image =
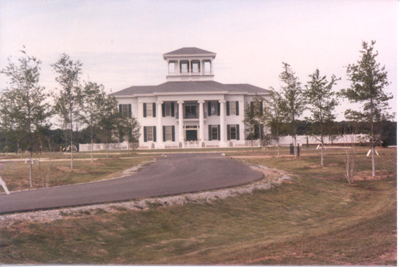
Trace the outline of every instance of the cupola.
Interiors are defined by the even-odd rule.
[[[216,57],[216,53],[211,52],[201,49],[193,47],[185,47],[165,54],[164,53],[163,57],[167,62],[167,77],[166,75],[168,81],[206,81],[213,80],[214,76],[213,67],[213,61]]]

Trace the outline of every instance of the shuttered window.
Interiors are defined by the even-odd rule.
[[[227,101],[226,104],[226,112],[227,116],[238,116],[239,114],[239,101]]]
[[[220,140],[220,125],[209,125],[209,139],[210,141],[215,140]]]
[[[175,116],[174,111],[174,102],[164,102],[162,105],[162,116],[165,117],[173,117]]]
[[[156,142],[156,126],[144,126],[144,132],[143,130],[144,138],[144,142],[152,142],[150,141]]]
[[[131,104],[119,104],[119,111],[123,117],[126,117],[131,118]]]
[[[163,139],[164,143],[166,141],[175,141],[175,132],[174,130],[175,126],[163,126]]]
[[[236,125],[227,125],[227,140],[240,140],[239,131],[239,126],[238,124]]]
[[[208,116],[219,116],[220,114],[220,105],[219,107],[220,103],[217,101],[208,101]]]
[[[154,103],[143,103],[143,117],[156,117],[156,106],[155,108],[156,104]]]

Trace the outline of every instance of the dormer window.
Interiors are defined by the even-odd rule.
[[[189,62],[187,61],[181,61],[180,64],[180,72],[183,73],[189,73]]]

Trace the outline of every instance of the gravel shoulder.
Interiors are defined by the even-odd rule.
[[[12,214],[0,215],[0,227],[5,227],[11,225],[16,221],[24,220],[34,223],[48,223],[56,220],[74,218],[84,216],[88,216],[102,212],[117,212],[123,210],[130,210],[139,211],[157,207],[180,205],[188,203],[204,203],[236,196],[242,194],[251,193],[255,190],[267,190],[284,182],[289,182],[291,178],[288,173],[277,169],[269,168],[260,165],[250,166],[253,170],[259,171],[264,174],[264,178],[255,182],[240,186],[230,188],[193,193],[182,194],[171,196],[162,197],[146,198],[130,201],[106,204],[101,204],[70,208],[63,208],[50,210],[30,212]]]

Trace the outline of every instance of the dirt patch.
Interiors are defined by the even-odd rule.
[[[107,164],[100,162],[94,162],[92,163],[87,163],[88,165],[97,166],[104,166]]]
[[[56,169],[62,172],[71,172],[71,171],[70,167],[62,166],[60,166],[55,168],[58,168]],[[83,169],[73,169],[73,172],[78,173],[88,173],[88,171]]]
[[[395,175],[395,173],[388,171],[376,171],[375,176],[372,176],[372,171],[364,171],[360,172],[357,172],[354,178],[354,181],[358,181],[375,180],[379,180],[386,179],[394,175]]]
[[[309,165],[305,167],[313,169],[319,168],[322,168],[322,165],[318,164],[313,164],[315,165]]]
[[[388,252],[380,256],[379,255],[379,259],[387,262],[393,262],[397,261],[397,252],[395,248],[394,247],[393,251]],[[378,262],[377,266],[379,264]]]
[[[323,167],[321,164],[316,164],[308,165],[305,167],[313,169],[327,167],[332,167],[340,165],[337,163],[325,163]]]
[[[344,176],[331,176],[327,177],[323,176],[316,176],[316,178],[324,180],[337,180],[344,179]]]
[[[337,163],[328,163],[326,164],[324,165],[328,167],[333,166],[339,166],[339,164]]]

